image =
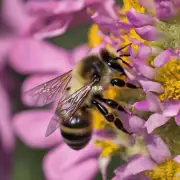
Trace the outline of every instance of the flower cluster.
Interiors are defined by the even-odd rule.
[[[46,179],[53,180],[60,179],[89,180],[94,178],[99,168],[102,174],[103,179],[107,180],[107,168],[113,155],[119,155],[126,163],[116,169],[113,180],[147,179],[152,180],[162,179],[175,180],[180,178],[180,149],[179,145],[180,107],[180,19],[179,0],[123,0],[122,8],[112,0],[94,0],[36,1],[4,0],[2,4],[3,10],[2,20],[7,24],[6,30],[0,31],[3,35],[1,42],[4,48],[0,52],[0,60],[4,61],[6,56],[11,67],[17,72],[28,75],[22,86],[22,92],[32,88],[50,79],[55,76],[71,70],[77,62],[92,53],[99,53],[102,48],[106,48],[115,57],[123,57],[118,62],[124,69],[126,75],[117,74],[113,76],[122,78],[137,87],[132,89],[125,87],[121,88],[110,87],[102,94],[107,98],[115,100],[123,106],[128,112],[117,112],[124,128],[129,133],[124,133],[111,124],[106,122],[103,116],[94,109],[92,113],[95,132],[89,145],[79,152],[75,152],[65,145],[58,131],[47,137],[43,137],[48,123],[54,111],[54,107],[46,109],[36,109],[26,110],[16,113],[13,118],[13,127],[16,133],[24,143],[33,148],[55,148],[48,152],[43,161],[43,168]],[[86,22],[92,23],[88,33],[88,45],[81,45],[71,50],[64,49],[44,40],[46,38],[59,36],[72,26]],[[32,99],[22,94],[22,102],[28,106],[32,105]],[[15,9],[18,13],[16,24],[12,14]],[[117,50],[123,47],[121,51]]]

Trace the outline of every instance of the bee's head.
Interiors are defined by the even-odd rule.
[[[79,70],[80,70],[79,72],[81,76],[87,80],[92,80],[95,76],[101,78],[101,77],[106,75],[109,70],[107,66],[98,56],[92,55],[93,56],[88,56],[87,58],[83,60],[80,66],[81,66]]]

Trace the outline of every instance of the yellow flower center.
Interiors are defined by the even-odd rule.
[[[113,154],[120,152],[120,147],[112,142],[113,141],[107,140],[102,141],[104,140],[96,140],[95,142],[95,146],[96,144],[97,146],[102,148],[101,156],[103,157],[107,157],[112,155]]]
[[[129,9],[134,8],[137,12],[144,13],[145,12],[145,8],[139,4],[138,0],[123,0],[123,10],[126,11],[131,10]]]
[[[173,59],[169,61],[166,64],[160,68],[157,69],[157,74],[155,78],[156,81],[160,82],[163,86],[164,92],[158,97],[162,100],[168,99],[172,99],[175,100],[180,99],[180,59],[175,60]]]
[[[94,24],[90,27],[88,34],[88,39],[90,49],[91,48],[93,48],[97,46],[102,42],[102,38],[99,34],[98,32],[99,30],[98,25]]]
[[[158,165],[154,170],[148,171],[145,172],[146,176],[147,176],[151,179],[149,180],[180,180],[180,175],[179,177],[177,176],[180,171],[180,164],[173,160],[167,160],[163,163]]]

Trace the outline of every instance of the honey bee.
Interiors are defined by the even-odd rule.
[[[116,102],[110,99],[103,98],[102,93],[105,89],[106,90],[109,84],[120,87],[136,88],[136,86],[118,78],[112,78],[113,73],[117,72],[122,75],[126,75],[124,70],[120,63],[117,63],[118,58],[124,63],[129,66],[122,58],[124,56],[129,56],[129,54],[125,54],[114,58],[107,49],[102,49],[99,54],[93,54],[88,56],[77,63],[73,69],[63,74],[28,91],[27,93],[33,97],[36,105],[40,105],[40,106],[48,104],[58,98],[58,104],[55,112],[47,127],[46,136],[48,136],[54,132],[60,126],[60,131],[65,143],[71,148],[75,150],[79,150],[86,146],[90,140],[92,135],[92,120],[91,111],[92,107],[96,107],[97,109],[104,117],[108,122],[112,122],[119,129],[127,133],[128,133],[124,128],[119,118],[114,116],[114,114],[109,112],[107,107],[109,107],[113,110],[117,110],[127,112],[124,108]],[[120,51],[129,45],[129,44],[116,51]]]

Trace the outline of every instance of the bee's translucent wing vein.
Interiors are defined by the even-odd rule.
[[[66,119],[65,120],[73,116],[73,115],[82,104],[92,88],[94,81],[84,86],[74,93],[68,97],[61,101],[59,101],[58,106],[54,115],[50,121],[46,132],[46,136],[48,136],[54,132],[60,125],[61,121],[62,120],[60,116],[65,117],[66,115]],[[60,113],[59,111],[58,116],[56,112],[60,107]]]
[[[59,98],[62,99],[62,94],[63,96],[64,91],[68,85],[71,79],[71,71],[68,72],[53,79],[38,86],[26,92],[27,96],[28,95],[35,99],[34,100],[33,104],[38,106],[42,106],[48,104],[53,101],[54,101],[57,95],[59,94]]]

